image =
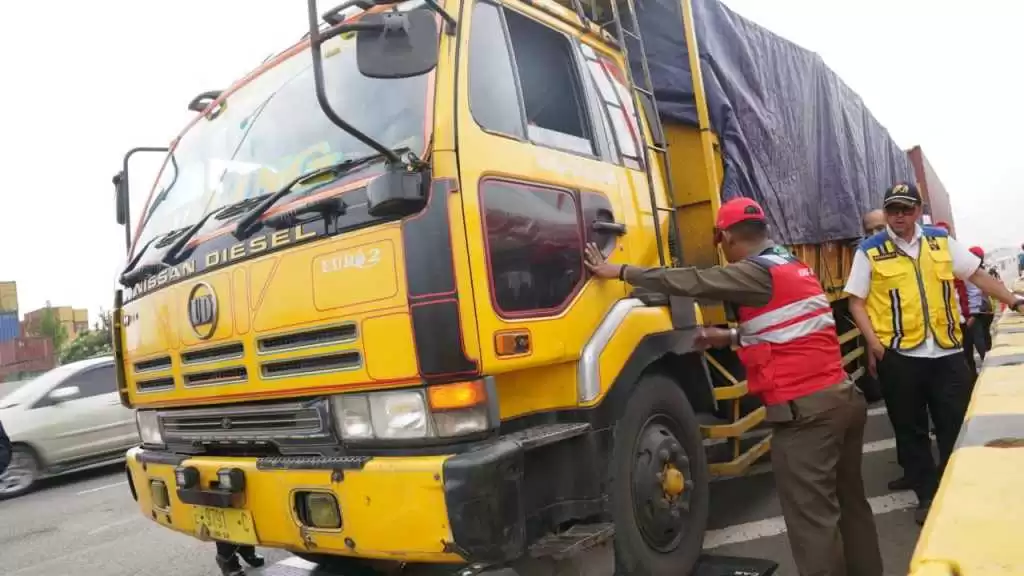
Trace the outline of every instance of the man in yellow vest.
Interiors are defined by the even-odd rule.
[[[883,202],[888,227],[862,242],[856,253],[845,290],[850,296],[850,312],[867,343],[869,370],[878,374],[908,478],[920,502],[915,518],[922,525],[963,421],[973,380],[964,358],[956,279],[966,280],[1020,312],[1024,307],[1024,299],[1019,299],[983,270],[979,259],[940,228],[917,224],[922,212],[922,199],[914,184],[899,183],[886,191]],[[916,425],[916,416],[926,405],[934,422],[940,459],[937,469],[927,431]]]

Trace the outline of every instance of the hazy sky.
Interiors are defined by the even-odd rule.
[[[200,91],[224,88],[269,55],[298,39],[305,31],[305,2],[298,0],[180,0],[170,3],[109,0],[82,2],[66,0],[17,4],[0,19],[0,41],[6,87],[0,98],[0,154],[6,174],[0,195],[0,280],[17,280],[22,313],[51,303],[97,309],[110,307],[116,274],[124,262],[123,230],[115,224],[111,179],[128,147],[165,145],[191,117],[185,104]],[[951,195],[960,239],[990,247],[1024,242],[1018,134],[1024,134],[1024,118],[1018,105],[1024,86],[1017,60],[1024,51],[1024,37],[1018,29],[1024,15],[1024,4],[1013,0],[979,0],[969,3],[943,0],[725,0],[736,11],[818,53],[857,91],[902,147],[920,144]],[[139,209],[144,199],[136,194],[133,203]],[[136,193],[144,185],[133,178]]]

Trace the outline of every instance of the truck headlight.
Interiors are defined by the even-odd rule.
[[[158,418],[157,412],[150,410],[138,410],[136,413],[136,421],[139,434],[143,445],[163,445],[163,441]]]
[[[422,392],[416,390],[372,394],[368,396],[372,421],[375,435],[381,439],[397,439],[424,438],[428,436],[429,428],[429,417]]]
[[[452,437],[488,431],[493,426],[486,387],[483,380],[450,384],[428,386],[424,389],[345,394],[332,397],[332,410],[339,430],[345,440],[363,440],[378,439],[385,440],[418,439],[434,437]]]

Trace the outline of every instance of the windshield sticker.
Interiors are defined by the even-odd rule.
[[[216,195],[221,198],[220,205],[228,205],[277,190],[301,175],[323,167],[338,163],[345,159],[345,154],[331,150],[329,141],[321,141],[296,154],[284,157],[274,164],[285,167],[280,169],[268,164],[258,164],[234,161],[222,161],[218,163],[219,172],[223,174],[219,184],[223,191]]]

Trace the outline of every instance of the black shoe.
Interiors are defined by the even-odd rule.
[[[238,554],[250,567],[257,568],[264,566],[265,562],[265,558],[256,552],[254,548],[249,548],[243,547],[238,550]]]
[[[233,555],[229,558],[225,558],[218,555],[216,561],[220,569],[223,576],[244,576],[245,573],[240,564],[237,556]]]
[[[913,483],[905,476],[903,476],[894,480],[893,480],[888,483],[888,489],[891,491],[900,491],[909,490],[913,488]]]
[[[929,513],[932,501],[930,500],[920,502],[917,508],[914,513],[915,521],[918,525],[923,525]]]

